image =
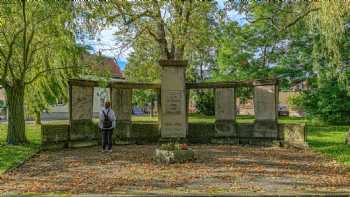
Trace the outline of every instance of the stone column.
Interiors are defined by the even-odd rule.
[[[97,126],[92,122],[93,114],[93,104],[94,88],[86,86],[70,86],[70,119],[69,142],[69,147],[77,147],[93,145],[97,144]]]
[[[231,137],[236,136],[235,128],[234,124],[236,115],[235,94],[234,89],[232,88],[217,88],[219,89],[215,89],[215,116],[216,120],[215,124],[216,136],[219,137]]]
[[[131,126],[132,104],[132,89],[121,89],[113,88],[112,86],[111,93],[112,108],[115,113],[116,113],[117,119],[117,127],[114,133],[115,140],[114,140],[116,144],[128,144],[132,142],[130,142],[131,134]]]
[[[254,91],[254,105],[255,115],[256,121],[255,121],[253,137],[276,138],[278,137],[278,127],[277,123],[278,113],[277,109],[278,101],[278,86],[276,81],[268,82],[264,82],[256,81]]]
[[[186,98],[185,75],[185,70],[187,65],[187,61],[173,60],[160,60],[161,70],[161,130],[161,140],[168,141],[166,140],[186,138],[187,134],[187,119]]]

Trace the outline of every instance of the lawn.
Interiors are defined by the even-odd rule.
[[[279,118],[279,123],[305,123],[307,126],[307,141],[312,149],[327,155],[341,163],[350,164],[350,148],[345,145],[345,136],[350,126],[321,126],[316,122],[312,122],[303,118],[298,118],[283,117]],[[5,146],[7,125],[5,124],[0,124],[0,174],[9,168],[16,165],[37,151],[40,147],[41,139],[40,126],[32,124],[26,124],[27,132],[27,137],[30,142],[30,145],[20,146]],[[189,122],[199,122],[214,123],[216,119],[212,116],[208,116],[196,114],[192,114],[189,118]],[[143,116],[133,116],[132,121],[158,121],[157,117]],[[251,123],[255,121],[253,116],[237,116],[237,122],[242,123]]]
[[[7,124],[0,124],[0,174],[2,173],[9,168],[10,168],[17,165],[37,151],[39,150],[41,141],[41,137],[40,126],[32,124],[27,124],[26,127],[26,131],[27,139],[29,140],[30,144],[22,146],[15,146],[13,145],[9,146],[5,146],[7,134]]]
[[[311,148],[319,152],[321,152],[342,163],[350,165],[350,147],[345,144],[345,138],[350,126],[326,126],[322,127],[312,126],[307,126],[307,140]]]

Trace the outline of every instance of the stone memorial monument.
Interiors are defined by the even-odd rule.
[[[162,140],[180,139],[186,138],[187,132],[187,120],[186,97],[185,72],[188,61],[172,60],[160,60],[161,72],[161,109],[160,120],[161,136]]]

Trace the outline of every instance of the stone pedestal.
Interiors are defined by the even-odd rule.
[[[160,117],[161,127],[161,140],[166,141],[166,139],[173,139],[186,138],[187,132],[187,120],[186,97],[185,76],[185,72],[187,61],[173,60],[160,60],[161,72],[161,113]]]
[[[276,138],[278,137],[278,127],[277,123],[278,113],[277,109],[278,101],[278,88],[277,84],[262,84],[256,83],[254,90],[254,103],[255,117],[256,119],[254,129],[253,137]]]
[[[216,130],[215,136],[218,137],[231,137],[236,136],[235,121],[235,115],[236,117],[235,109],[236,111],[234,90],[233,88],[221,88],[219,89],[215,89],[215,116],[216,120],[215,125],[215,132]]]
[[[117,128],[114,133],[115,143],[118,144],[122,144],[120,143],[127,144],[132,142],[129,142],[129,141],[131,129],[131,125],[132,105],[132,89],[118,89],[112,88],[111,90],[111,94],[112,108],[116,115],[117,123]]]
[[[92,122],[93,114],[93,106],[94,88],[87,86],[70,86],[70,100],[71,98],[70,107],[70,121],[69,140],[68,147],[77,147],[74,145],[84,142],[84,146],[89,146],[97,144],[97,136],[98,130],[97,132],[98,127]]]

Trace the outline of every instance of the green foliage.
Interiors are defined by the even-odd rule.
[[[6,91],[9,114],[9,134],[8,143],[13,144],[26,143],[24,121],[24,102],[27,106],[27,112],[32,112],[36,113],[47,106],[51,97],[55,97],[59,95],[64,95],[62,90],[66,85],[64,80],[79,73],[80,69],[79,63],[81,48],[77,47],[75,40],[73,6],[72,2],[64,1],[66,2],[50,1],[46,2],[40,1],[32,1],[20,0],[22,1],[1,2],[0,11],[0,76],[1,74],[0,82],[2,86]]]
[[[195,102],[196,108],[199,113],[209,116],[215,114],[215,110],[214,95],[213,91],[207,90],[209,91],[205,91],[199,90],[200,91],[196,91],[194,96],[193,97],[193,98]]]
[[[323,83],[320,87],[309,90],[304,92],[299,96],[293,99],[293,104],[301,107],[304,109],[308,116],[318,118],[325,122],[341,124],[346,124],[350,123],[350,97],[346,88],[338,84],[336,80],[328,81]]]

